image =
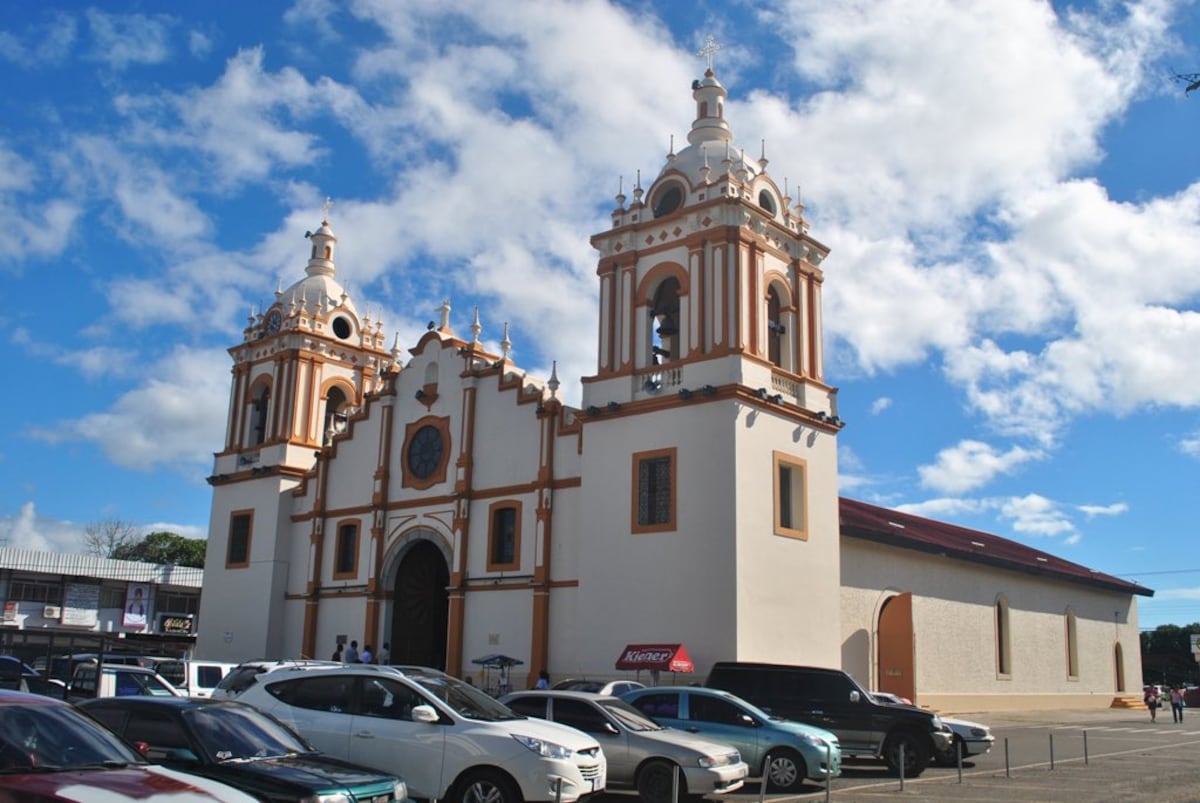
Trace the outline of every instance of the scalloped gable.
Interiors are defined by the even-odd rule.
[[[1151,597],[1153,590],[1117,577],[1105,574],[995,535],[872,505],[860,501],[840,497],[840,531],[842,536],[849,536],[897,547],[941,555],[976,563],[1076,582],[1105,589]]]

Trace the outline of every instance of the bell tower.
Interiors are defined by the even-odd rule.
[[[631,203],[622,190],[617,196],[610,229],[591,238],[600,255],[600,321],[597,374],[584,379],[584,406],[635,401],[703,388],[740,385],[778,397],[814,417],[835,418],[834,397],[824,384],[820,310],[823,275],[820,266],[829,250],[810,236],[803,211],[768,174],[764,143],[756,159],[735,144],[724,113],[727,92],[710,67],[691,87],[697,110],[684,150],[668,153],[664,166],[648,188],[641,187],[640,172]]]
[[[337,278],[334,255],[338,239],[329,226],[327,200],[320,228],[304,234],[312,246],[303,277],[286,289],[276,289],[274,302],[263,312],[250,315],[241,343],[229,349],[233,362],[225,448],[216,454],[212,476],[213,498],[205,568],[226,572],[229,594],[204,596],[202,604],[207,621],[240,621],[236,610],[248,600],[268,599],[268,606],[283,606],[290,548],[278,534],[288,529],[280,519],[288,508],[284,497],[318,465],[322,450],[330,446],[337,434],[352,426],[368,395],[383,389],[386,374],[400,367],[398,348],[386,349],[381,322],[361,313]],[[253,643],[266,643],[273,655],[283,634],[269,633],[246,638]],[[231,633],[201,633],[199,647],[203,650],[208,639],[235,638]],[[222,645],[203,654],[228,654],[237,645]],[[274,611],[264,611],[258,622],[278,621]],[[320,543],[321,532],[313,532],[314,543]]]
[[[826,247],[812,237],[802,209],[768,173],[765,142],[754,156],[736,144],[726,113],[727,92],[710,66],[691,86],[696,112],[684,148],[676,154],[673,143],[656,177],[644,188],[639,173],[630,198],[620,188],[608,230],[593,236],[600,288],[597,371],[583,380],[581,509],[579,633],[605,632],[613,620],[624,623],[626,643],[684,642],[698,663],[726,659],[788,662],[800,654],[816,665],[840,666],[840,560],[837,475],[838,396],[824,380],[821,309]],[[806,610],[804,620],[783,627],[761,611]],[[657,622],[678,622],[675,633],[653,632],[642,611],[653,605]]]

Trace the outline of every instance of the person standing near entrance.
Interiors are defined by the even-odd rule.
[[[1182,723],[1183,719],[1184,697],[1183,689],[1178,684],[1171,687],[1169,694],[1169,699],[1172,710],[1173,720],[1176,723]]]
[[[356,640],[352,640],[347,648],[346,647],[343,653],[343,661],[346,663],[359,663],[358,643]]]
[[[384,641],[377,655],[377,660],[380,665],[386,665],[390,664],[390,642]]]

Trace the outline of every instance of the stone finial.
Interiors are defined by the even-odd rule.
[[[443,300],[440,310],[441,319],[440,320],[440,331],[448,333],[450,332],[450,328],[449,323],[451,307],[449,299],[448,298]]]
[[[480,321],[478,305],[476,305],[474,309],[474,318],[471,326],[472,338],[472,344],[479,344],[479,338],[482,328]]]
[[[551,394],[551,399],[556,399],[557,390],[560,386],[560,382],[557,376],[557,361],[553,361],[552,366],[552,372],[547,384]]]
[[[508,360],[512,345],[509,335],[509,324],[506,320],[504,324],[503,333],[503,338],[500,343],[503,360]]]

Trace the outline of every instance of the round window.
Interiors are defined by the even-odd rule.
[[[334,335],[340,339],[345,339],[349,337],[352,331],[351,323],[345,317],[336,317],[332,323],[332,328]]]
[[[673,212],[680,208],[683,202],[683,193],[678,184],[672,184],[665,187],[656,195],[653,210],[653,216],[656,218]]]
[[[760,191],[758,199],[759,206],[769,213],[773,215],[776,213],[777,207],[773,196],[769,191],[765,190]]]

